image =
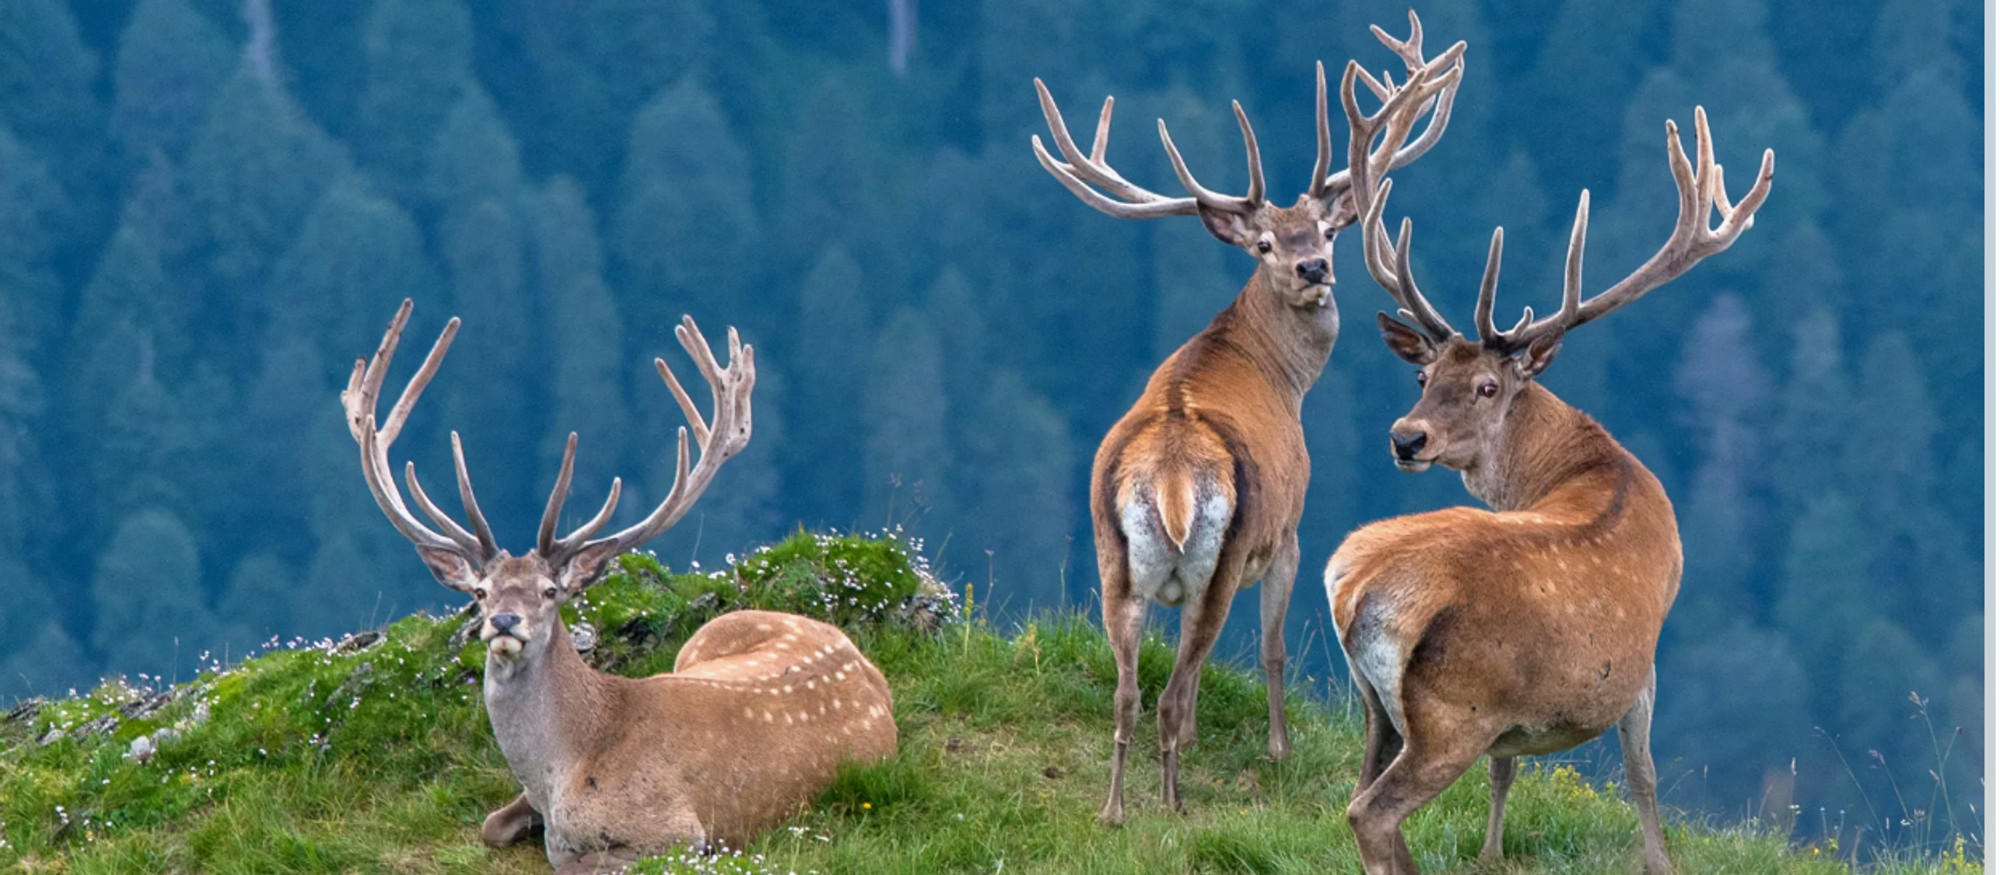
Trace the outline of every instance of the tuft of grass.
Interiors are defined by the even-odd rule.
[[[838,619],[891,680],[900,734],[899,755],[883,763],[847,766],[810,809],[741,850],[707,856],[680,851],[644,862],[637,871],[681,875],[764,875],[768,873],[1307,873],[1360,871],[1343,813],[1356,777],[1360,730],[1352,710],[1297,694],[1287,698],[1295,754],[1282,764],[1264,759],[1264,688],[1252,673],[1216,664],[1203,669],[1198,745],[1183,758],[1184,817],[1160,809],[1155,733],[1143,729],[1130,761],[1126,825],[1106,830],[1093,821],[1107,785],[1114,668],[1101,631],[1080,612],[1041,616],[1004,635],[962,609],[899,538],[799,534],[711,573],[673,573],[645,553],[621,557],[618,572],[567,609],[569,621],[594,631],[593,663],[628,676],[667,670],[681,642],[709,618],[750,606]],[[258,873],[545,873],[548,867],[536,843],[491,851],[477,841],[479,819],[518,793],[492,740],[479,690],[480,648],[453,643],[461,621],[417,615],[355,638],[280,648],[167,689],[110,681],[82,696],[20,708],[0,718],[0,871],[84,873],[167,872]],[[1631,872],[1637,867],[1637,818],[1621,793],[1558,763],[1527,766],[1512,792],[1505,846],[1508,872]],[[1790,846],[1777,832],[1678,817],[1669,827],[1669,850],[1683,872],[1848,872],[1839,855]],[[1407,838],[1427,872],[1474,868],[1486,816],[1485,769],[1477,769],[1408,821]],[[1142,697],[1150,706],[1164,686],[1173,656],[1168,642],[1152,636],[1140,651]],[[1962,846],[1956,855],[1879,859],[1882,872],[1983,872]]]

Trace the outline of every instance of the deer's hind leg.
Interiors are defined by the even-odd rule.
[[[490,813],[484,820],[481,830],[481,841],[492,848],[506,847],[525,839],[545,826],[541,813],[533,808],[524,793],[506,805]]]
[[[1241,551],[1225,551],[1206,587],[1184,602],[1181,608],[1181,633],[1174,669],[1158,701],[1158,717],[1161,736],[1163,774],[1162,801],[1167,808],[1177,812],[1183,810],[1178,783],[1180,752],[1180,733],[1194,721],[1194,705],[1202,670],[1219,636],[1232,597],[1240,584],[1245,562]]]
[[[1137,657],[1147,609],[1147,600],[1132,593],[1124,551],[1114,544],[1109,547],[1100,539],[1099,549],[1101,578],[1103,582],[1103,621],[1114,659],[1117,677],[1114,699],[1114,731],[1110,786],[1099,816],[1099,822],[1108,825],[1122,823],[1124,816],[1124,781],[1129,747],[1133,739],[1140,712],[1140,693],[1137,676]]]
[[[1650,673],[1647,683],[1636,701],[1619,723],[1619,737],[1629,789],[1638,812],[1642,831],[1645,875],[1665,875],[1673,870],[1666,852],[1657,808],[1655,767],[1650,753],[1650,730],[1656,686],[1656,675]]]
[[[1479,856],[1482,861],[1497,861],[1503,858],[1502,840],[1504,829],[1504,813],[1507,796],[1516,772],[1516,762],[1514,757],[1490,756],[1489,761],[1490,795],[1489,822],[1486,837]]]
[[[1288,757],[1291,750],[1285,712],[1284,695],[1284,674],[1286,662],[1284,623],[1298,567],[1300,554],[1295,531],[1277,550],[1261,584],[1260,601],[1260,657],[1266,675],[1269,712],[1268,756],[1274,760],[1282,760]]]

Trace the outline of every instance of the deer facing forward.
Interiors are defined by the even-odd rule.
[[[474,597],[481,611],[480,639],[488,645],[483,694],[495,737],[523,793],[487,817],[480,835],[491,846],[511,844],[541,828],[548,861],[563,875],[606,871],[680,845],[741,847],[752,835],[794,813],[830,783],[840,762],[893,756],[898,740],[884,677],[837,627],[803,617],[763,611],[735,611],[703,625],[680,650],[673,673],[633,679],[597,672],[578,656],[558,608],[602,577],[609,560],[670,528],[694,503],[722,464],[750,439],[754,352],[730,332],[728,366],[720,366],[690,318],[675,331],[713,391],[715,415],[706,421],[661,359],[654,364],[690,421],[702,454],[691,468],[687,428],[679,431],[677,477],[666,497],[646,518],[612,535],[596,538],[617,506],[621,483],[614,478],[602,509],[573,533],[556,535],[573,468],[576,435],[572,433],[532,551],[517,558],[498,548],[475,498],[458,434],[451,435],[459,490],[472,529],[461,526],[432,502],[417,481],[413,462],[404,470],[412,498],[437,529],[410,515],[391,476],[386,453],[447,350],[459,324],[451,320],[381,427],[376,422],[377,398],[412,305],[404,301],[371,361],[357,361],[343,400],[366,480],[380,507],[443,585]]]
[[[1103,618],[1118,669],[1111,785],[1099,821],[1122,822],[1125,763],[1140,709],[1136,659],[1148,604],[1180,607],[1181,633],[1175,668],[1158,702],[1163,772],[1161,798],[1170,810],[1182,808],[1177,777],[1180,747],[1194,742],[1198,678],[1238,589],[1261,580],[1261,656],[1268,687],[1270,757],[1289,754],[1283,702],[1284,618],[1299,563],[1297,529],[1310,468],[1299,417],[1301,402],[1327,361],[1340,327],[1333,299],[1332,240],[1364,211],[1354,193],[1373,192],[1374,180],[1424,154],[1443,133],[1462,72],[1462,41],[1431,61],[1422,57],[1420,24],[1412,11],[1410,40],[1400,42],[1373,30],[1406,63],[1406,82],[1378,82],[1350,61],[1342,86],[1350,130],[1349,169],[1333,173],[1324,70],[1318,70],[1318,157],[1309,189],[1288,209],[1269,204],[1255,135],[1240,105],[1234,107],[1248,155],[1249,191],[1241,198],[1214,193],[1194,180],[1161,121],[1158,134],[1187,197],[1169,198],[1130,184],[1104,161],[1113,102],[1106,98],[1088,156],[1072,140],[1049,90],[1036,80],[1041,106],[1063,160],[1057,161],[1034,136],[1033,151],[1044,168],[1085,203],[1114,217],[1140,219],[1195,214],[1215,237],[1256,257],[1259,267],[1230,306],[1156,369],[1138,400],[1105,437],[1093,462],[1090,504],[1102,588]],[[1361,114],[1354,91],[1359,78],[1384,102],[1372,117]],[[1415,143],[1408,138],[1427,110],[1432,120]]]
[[[1374,198],[1363,231],[1370,272],[1395,299],[1406,325],[1384,313],[1377,317],[1391,351],[1420,368],[1421,399],[1390,431],[1396,466],[1415,473],[1436,464],[1459,471],[1468,490],[1494,509],[1454,508],[1375,522],[1350,534],[1326,567],[1325,579],[1336,630],[1365,707],[1365,739],[1358,783],[1347,814],[1369,875],[1414,875],[1417,869],[1399,830],[1405,817],[1446,789],[1482,755],[1490,758],[1491,804],[1482,860],[1500,858],[1505,801],[1518,757],[1566,750],[1618,726],[1628,785],[1640,814],[1645,872],[1670,872],[1657,812],[1649,740],[1655,688],[1654,649],[1681,580],[1682,552],[1671,504],[1659,481],[1591,417],[1567,405],[1534,380],[1551,364],[1567,331],[1620,308],[1732,244],[1770,192],[1773,157],[1767,149],[1757,181],[1739,205],[1728,202],[1703,111],[1696,109],[1697,165],[1691,169],[1673,122],[1667,122],[1669,163],[1680,192],[1679,220],[1668,242],[1631,276],[1585,302],[1580,269],[1590,200],[1584,191],[1573,226],[1561,310],[1538,321],[1530,309],[1512,329],[1498,330],[1492,319],[1503,237],[1496,229],[1475,312],[1478,340],[1461,337],[1434,310],[1410,277],[1410,223],[1405,219],[1392,258],[1380,218],[1388,185]],[[1711,209],[1721,213],[1721,226],[1709,227]]]

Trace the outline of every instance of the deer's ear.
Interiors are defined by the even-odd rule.
[[[449,588],[462,592],[471,592],[478,583],[479,575],[464,556],[455,551],[433,547],[417,546],[417,551],[426,565],[440,583]]]
[[[1205,206],[1198,206],[1197,211],[1206,229],[1218,239],[1227,244],[1239,247],[1247,247],[1253,242],[1254,234],[1244,216],[1231,212],[1219,210],[1212,210]]]
[[[1515,365],[1524,378],[1532,379],[1545,370],[1553,361],[1560,349],[1562,338],[1561,333],[1553,333],[1535,339],[1518,355],[1514,358]]]
[[[565,593],[573,594],[600,581],[609,563],[620,552],[616,541],[603,541],[586,544],[561,569],[559,582]]]
[[[1386,313],[1378,311],[1377,320],[1382,330],[1385,343],[1394,354],[1407,362],[1418,365],[1427,365],[1435,360],[1437,349],[1429,337],[1393,318]]]

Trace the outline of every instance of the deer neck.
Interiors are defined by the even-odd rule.
[[[1465,469],[1461,476],[1468,491],[1498,511],[1529,509],[1581,480],[1619,469],[1624,464],[1637,464],[1594,419],[1565,403],[1538,383],[1530,382],[1515,398],[1503,423],[1498,447],[1477,465]]]
[[[1264,372],[1269,382],[1287,394],[1295,408],[1318,378],[1330,356],[1339,331],[1339,317],[1330,292],[1322,306],[1296,307],[1286,303],[1277,290],[1285,284],[1261,265],[1227,310],[1218,316],[1214,324]]]
[[[606,725],[609,696],[604,677],[589,667],[576,652],[566,626],[558,622],[551,627],[550,639],[538,657],[507,661],[488,655],[483,692],[498,746],[532,802],[545,812],[550,788],[593,748],[598,728]]]

